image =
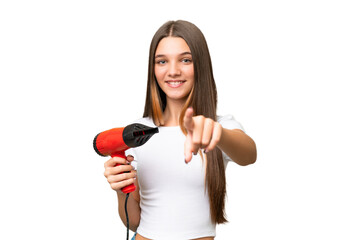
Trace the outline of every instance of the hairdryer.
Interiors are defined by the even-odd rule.
[[[102,156],[120,157],[126,159],[125,152],[127,149],[138,147],[146,143],[154,134],[159,132],[157,127],[153,128],[147,126],[139,123],[134,123],[136,124],[131,124],[123,128],[114,128],[97,134],[93,141],[93,145],[94,149],[98,154]],[[125,193],[129,193],[135,190],[136,188],[134,184],[132,184],[120,189]]]

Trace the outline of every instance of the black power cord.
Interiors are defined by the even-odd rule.
[[[127,225],[127,240],[129,240],[129,219],[127,209],[127,203],[129,196],[130,193],[128,193],[126,194],[125,205],[125,210]]]

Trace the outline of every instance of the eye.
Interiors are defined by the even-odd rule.
[[[160,60],[156,61],[156,63],[162,65],[166,63],[166,60]]]
[[[186,58],[182,59],[182,62],[185,63],[191,63],[192,61],[192,60],[188,58]]]

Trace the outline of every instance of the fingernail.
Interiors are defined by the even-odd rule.
[[[185,163],[187,164],[189,163],[185,160],[187,159],[184,159]]]
[[[206,148],[203,152],[205,154],[209,152]]]

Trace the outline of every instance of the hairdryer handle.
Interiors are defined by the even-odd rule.
[[[129,193],[130,193],[136,190],[136,186],[133,184],[127,186],[122,188],[121,191],[126,194]],[[118,157],[126,159],[125,153],[124,151],[122,152],[118,152],[111,155],[111,157]],[[122,164],[120,164],[115,165],[118,166]],[[127,173],[126,171],[125,173]]]

